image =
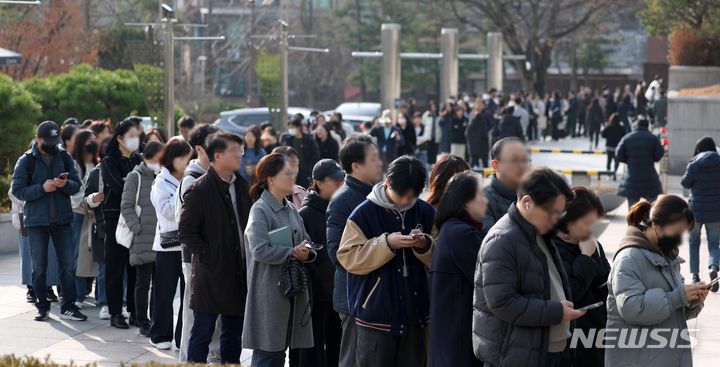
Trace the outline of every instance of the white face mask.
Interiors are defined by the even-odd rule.
[[[155,174],[158,174],[161,170],[161,166],[159,163],[155,162],[146,163],[147,166],[154,171]]]
[[[131,138],[127,138],[123,140],[125,148],[129,150],[130,152],[134,152],[138,150],[140,144],[140,140],[139,137],[133,137]]]
[[[296,133],[297,129],[295,128],[289,128],[288,131],[289,135],[293,135],[293,137]]]

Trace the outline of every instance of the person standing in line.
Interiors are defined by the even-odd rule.
[[[339,144],[337,140],[332,137],[332,132],[327,124],[317,126],[314,132],[319,149],[321,159],[328,159],[337,160],[338,158]]]
[[[404,114],[399,112],[397,119],[397,125],[401,132],[402,132],[404,144],[401,145],[398,150],[398,156],[407,155],[414,155],[417,143],[417,136],[415,131],[414,124],[409,120],[408,116]]]
[[[562,112],[562,99],[559,92],[555,91],[552,96],[552,99],[549,104],[548,109],[549,121],[550,119],[552,134],[552,141],[558,141],[560,137],[560,131],[559,126],[563,119]]]
[[[625,129],[628,134],[631,130],[630,118],[635,112],[635,108],[632,103],[631,95],[625,94],[622,99],[618,106],[618,112],[621,124]]]
[[[599,137],[603,121],[603,113],[601,107],[600,107],[598,98],[593,98],[587,110],[585,123],[588,134],[590,138],[590,149],[597,149],[599,141]]]
[[[622,163],[626,163],[627,166],[618,190],[618,195],[626,197],[628,201],[628,207],[632,207],[639,199],[644,198],[652,202],[662,193],[662,186],[654,163],[661,161],[665,151],[658,137],[649,131],[649,121],[643,118],[637,122],[637,128],[631,133],[627,134],[620,140],[615,153],[617,160]]]
[[[701,243],[701,229],[705,227],[708,245],[709,261],[708,269],[711,282],[718,277],[718,264],[720,260],[720,187],[720,159],[715,142],[711,137],[706,136],[700,139],[696,144],[693,158],[688,164],[681,182],[683,187],[690,190],[689,204],[697,223],[690,233],[689,239],[690,249],[690,268],[693,283],[700,283],[699,251]],[[712,285],[712,292],[718,292],[718,282]]]
[[[354,319],[350,314],[347,290],[347,271],[337,259],[337,253],[347,220],[356,207],[362,203],[371,192],[374,184],[382,179],[383,171],[383,163],[380,157],[377,146],[373,142],[371,137],[363,135],[356,135],[346,140],[340,150],[339,155],[340,162],[347,175],[344,185],[333,196],[328,205],[327,212],[327,222],[326,243],[328,255],[335,268],[333,299],[333,309],[339,314],[342,330],[339,360],[339,367],[356,367],[357,327]]]
[[[473,282],[476,260],[484,234],[482,224],[487,204],[478,175],[472,172],[461,172],[452,177],[437,209],[435,224],[439,231],[430,269],[430,326],[429,331],[430,361],[429,365],[433,367],[482,367],[483,363],[474,356],[472,344],[472,314]]]
[[[338,314],[333,310],[332,301],[334,268],[327,253],[326,244],[326,236],[327,220],[326,213],[329,201],[337,190],[343,185],[346,173],[335,160],[323,159],[317,163],[313,169],[313,182],[299,210],[306,230],[314,244],[323,247],[316,251],[318,255],[315,262],[306,264],[311,288],[314,347],[310,349],[299,349],[298,365],[302,367],[338,367],[340,341],[342,333]]]
[[[196,124],[195,120],[189,116],[182,116],[177,122],[178,129],[183,139],[187,141],[189,137],[190,132],[192,131]]]
[[[569,136],[574,137],[578,136],[577,130],[577,126],[579,109],[579,104],[578,99],[574,91],[570,91],[568,95],[568,108],[565,112],[566,117],[567,121],[566,128],[566,132]]]
[[[88,174],[84,192],[84,205],[93,212],[92,216],[93,218],[92,229],[90,233],[90,240],[92,248],[92,253],[93,261],[98,264],[98,275],[96,279],[95,296],[97,302],[95,306],[100,307],[98,318],[102,320],[110,320],[110,315],[107,303],[106,284],[105,274],[106,270],[105,261],[105,224],[101,205],[105,198],[101,174],[101,164],[97,164]],[[98,144],[97,161],[101,162],[108,145],[109,139],[106,139]]]
[[[271,153],[276,153],[284,155],[294,170],[299,170],[300,164],[300,156],[296,150],[289,146],[281,146],[274,149]],[[297,181],[293,189],[292,194],[288,196],[288,200],[289,200],[298,208],[301,206],[307,191],[304,187],[297,184]]]
[[[428,101],[428,110],[423,113],[422,118],[422,123],[424,127],[423,140],[428,142],[428,164],[435,164],[439,150],[439,143],[441,140],[442,129],[439,125],[439,121],[437,103],[433,100]]]
[[[660,127],[665,127],[667,124],[667,113],[668,101],[665,89],[660,89],[660,97],[656,100],[652,106],[652,109],[655,121],[654,124]]]
[[[292,148],[298,153],[299,161],[299,168],[297,180],[297,184],[304,188],[308,187],[311,181],[312,169],[317,161],[320,159],[319,148],[313,136],[304,132],[302,114],[292,119],[288,124],[288,133],[282,137],[282,144]]]
[[[575,196],[566,206],[566,213],[556,226],[556,230],[551,240],[557,250],[569,280],[574,306],[581,307],[606,301],[608,293],[606,284],[610,270],[610,265],[607,260],[602,246],[592,235],[593,225],[604,216],[604,211],[601,201],[593,191],[581,186],[577,186],[572,189]],[[587,348],[580,342],[575,348],[574,353],[564,356],[564,365],[598,367],[604,367],[604,350],[596,347]],[[605,307],[599,307],[588,311],[585,315],[576,320],[574,328],[581,330],[587,335],[592,335],[593,330],[604,329],[607,319],[607,312]]]
[[[465,160],[458,156],[449,154],[440,155],[440,158],[433,167],[429,177],[429,184],[428,193],[426,197],[426,201],[435,208],[437,209],[446,190],[447,185],[451,178],[458,173],[470,170],[470,168]]]
[[[376,143],[380,152],[383,161],[386,166],[396,158],[398,157],[399,151],[399,147],[404,144],[404,141],[402,132],[398,127],[393,124],[392,113],[390,110],[384,110],[380,118],[380,124],[375,126],[369,134],[376,139]]]
[[[473,345],[475,356],[484,361],[486,366],[504,367],[515,366],[537,366],[558,367],[570,336],[570,322],[586,314],[573,308],[571,288],[562,265],[562,261],[550,239],[550,233],[565,211],[566,202],[574,197],[563,176],[548,168],[536,168],[524,177],[518,191],[516,204],[489,230],[484,239],[478,256],[474,280]]]
[[[216,126],[207,124],[196,127],[190,134],[188,142],[197,158],[190,161],[178,188],[175,205],[176,213],[176,220],[179,224],[186,191],[196,180],[206,173],[210,166],[206,142],[210,136],[220,131]],[[181,249],[182,259],[182,270],[185,283],[185,289],[182,302],[182,326],[180,348],[178,356],[179,362],[188,362],[188,348],[190,333],[194,323],[194,313],[190,308],[190,299],[193,292],[192,275],[192,254],[187,246],[183,245]],[[211,339],[207,360],[210,363],[219,363],[221,359],[220,354],[220,339],[221,322],[218,321]]]
[[[430,234],[434,224],[435,208],[417,197],[423,192],[427,176],[421,161],[405,155],[392,162],[388,168],[386,181],[374,186],[367,199],[355,209],[347,220],[337,255],[338,260],[348,272],[347,283],[348,302],[357,326],[356,363],[357,367],[422,366],[426,364],[426,331],[429,314],[429,300],[427,274],[435,244]]]
[[[493,145],[491,152],[492,165],[494,172],[490,179],[490,182],[484,189],[485,196],[488,202],[485,219],[483,221],[483,228],[487,232],[500,218],[506,214],[511,204],[517,200],[517,190],[525,173],[529,170],[531,161],[526,150],[525,146],[522,141],[516,138],[506,138],[498,141]]]
[[[60,279],[62,290],[61,319],[83,321],[88,318],[81,313],[75,304],[76,294],[73,261],[74,248],[71,224],[73,219],[70,197],[79,191],[81,183],[71,157],[67,152],[59,148],[60,129],[55,122],[45,121],[38,126],[32,148],[19,158],[14,168],[10,192],[18,199],[24,201],[23,220],[27,228],[33,272],[33,289],[37,298],[36,306],[37,310],[35,321],[45,321],[49,318],[50,304],[47,298],[48,247],[51,239],[56,252],[60,273]]]
[[[695,218],[684,199],[674,195],[662,195],[652,204],[646,200],[641,200],[632,206],[627,217],[628,229],[614,257],[608,282],[609,295],[607,299],[608,320],[605,328],[615,330],[625,330],[626,335],[638,335],[642,333],[666,335],[670,330],[680,336],[663,348],[657,348],[656,338],[641,338],[635,348],[605,348],[605,366],[634,366],[647,365],[650,360],[653,366],[665,367],[684,366],[692,367],[692,338],[686,321],[697,317],[703,308],[709,290],[706,284],[685,284],[680,271],[682,259],[678,257],[683,234],[694,227]]]
[[[244,154],[240,174],[248,183],[252,184],[255,180],[255,168],[260,159],[268,153],[262,148],[261,137],[262,132],[258,126],[252,125],[246,129],[243,139],[244,141]],[[189,139],[193,139],[191,135]]]
[[[523,101],[522,97],[518,96],[511,101],[510,105],[514,106],[513,107],[513,116],[518,118],[522,128],[523,133],[528,131],[529,125],[529,120],[530,116],[528,111],[523,107]]]
[[[129,325],[125,318],[123,307],[123,289],[125,288],[125,299],[128,305],[134,305],[135,272],[129,264],[129,250],[116,242],[115,234],[120,213],[121,196],[124,189],[125,178],[142,160],[136,152],[140,144],[139,131],[134,121],[129,118],[119,123],[108,143],[105,155],[101,162],[101,176],[105,198],[102,205],[102,209],[105,226],[105,274],[107,298],[110,315],[111,326],[122,329],[128,329]],[[131,314],[130,323],[135,324],[135,316]]]
[[[624,127],[620,125],[618,113],[610,115],[607,126],[603,129],[601,134],[606,140],[606,148],[607,162],[606,167],[608,171],[613,170],[614,173],[618,170],[619,162],[615,156],[616,148],[620,141],[626,133]],[[614,160],[614,167],[613,163]]]
[[[469,165],[474,168],[480,168],[481,162],[484,169],[490,167],[488,156],[490,147],[489,140],[491,132],[495,127],[495,122],[494,118],[485,104],[481,99],[477,99],[475,103],[476,114],[472,119],[469,125],[466,133],[470,158]]]
[[[136,280],[134,291],[135,304],[129,306],[134,308],[134,313],[141,335],[149,337],[150,327],[150,320],[148,316],[148,308],[149,304],[148,295],[150,291],[156,254],[152,249],[157,225],[157,216],[151,200],[151,189],[156,176],[161,170],[160,160],[163,153],[164,145],[158,142],[149,142],[145,147],[142,154],[143,162],[134,168],[132,172],[127,175],[121,200],[121,214],[125,220],[128,227],[133,233],[133,239],[129,251],[129,264],[135,268]],[[138,206],[142,209],[139,215],[135,210]]]
[[[513,115],[514,111],[514,106],[506,106],[502,111],[502,118],[496,129],[493,130],[493,144],[499,140],[512,137],[516,138],[524,142],[525,138],[525,134],[519,121],[519,118]]]
[[[452,124],[455,117],[455,104],[449,100],[444,102],[440,115],[438,122],[441,129],[440,154],[445,153],[447,154],[451,152],[452,130]]]
[[[282,272],[292,265],[292,261],[303,263],[316,261],[317,256],[315,250],[304,245],[309,243],[310,238],[305,229],[302,218],[294,205],[286,197],[292,193],[297,171],[288,161],[287,157],[281,154],[273,153],[261,159],[256,171],[259,182],[250,189],[251,196],[255,201],[251,209],[245,234],[245,244],[247,256],[248,292],[245,314],[245,325],[242,338],[243,348],[252,349],[252,365],[256,367],[282,367],[285,363],[286,349],[313,348],[313,329],[311,303],[308,290],[305,286],[296,290],[296,294],[286,295],[278,284]],[[274,243],[268,233],[288,227],[290,243]]]
[[[467,143],[466,132],[468,125],[468,119],[465,115],[465,109],[459,105],[455,109],[451,120],[450,135],[450,153],[464,158],[465,156]]]
[[[200,165],[206,159],[210,162],[206,173],[193,181],[186,188],[181,187],[179,192],[184,192],[179,222],[179,238],[186,251],[192,254],[192,267],[190,307],[194,315],[187,346],[187,362],[207,363],[209,350],[213,346],[217,327],[221,326],[219,362],[238,364],[242,350],[242,338],[247,291],[246,253],[243,232],[248,225],[251,202],[247,182],[237,173],[242,163],[243,139],[229,132],[218,132],[208,136],[206,142],[198,142],[200,135],[213,131],[201,127],[191,133]],[[190,179],[186,177],[181,184],[189,183]]]
[[[426,127],[423,122],[422,116],[419,112],[415,112],[412,118],[412,123],[413,129],[415,133],[416,142],[416,146],[415,151],[413,155],[426,165],[426,167],[429,167],[428,162],[428,153],[430,134],[430,127]]]
[[[186,140],[174,136],[166,144],[160,162],[162,167],[152,186],[150,197],[157,217],[157,230],[155,231],[152,250],[156,252],[155,265],[153,277],[153,302],[150,332],[151,344],[161,350],[171,349],[173,338],[178,349],[181,340],[182,320],[182,315],[179,316],[173,333],[173,301],[175,297],[178,281],[180,285],[180,298],[183,298],[185,282],[182,276],[182,265],[181,247],[178,237],[178,224],[176,220],[176,196],[178,188],[192,154],[192,149]]]

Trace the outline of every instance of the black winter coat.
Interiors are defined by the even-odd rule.
[[[598,106],[599,107],[590,107],[587,112],[586,117],[585,125],[588,132],[592,133],[600,131],[600,129],[604,120],[602,109]]]
[[[192,292],[190,298],[190,308],[195,311],[217,314],[244,316],[247,293],[247,279],[245,255],[240,231],[244,231],[252,204],[247,183],[240,175],[236,174],[235,188],[237,207],[233,207],[229,189],[231,185],[224,181],[211,166],[206,174],[197,179],[187,190],[185,194],[178,225],[179,229],[179,239],[192,254]],[[236,221],[236,211],[240,221],[240,229]]]
[[[460,218],[452,218],[443,223],[438,234],[430,268],[430,326],[429,330],[430,344],[430,367],[455,367],[484,366],[475,356],[472,347],[472,309],[474,287],[473,283],[476,260],[483,237],[482,230],[472,223]]]
[[[494,224],[507,213],[509,207],[517,200],[517,193],[497,179],[495,175],[492,175],[490,179],[490,184],[484,188],[484,193],[487,200],[487,206],[486,215],[483,223],[483,227],[486,232],[489,231]]]
[[[495,142],[503,138],[511,137],[515,137],[524,141],[525,137],[519,117],[510,115],[503,115],[502,119],[498,126],[495,130],[493,135],[493,141]]]
[[[489,109],[485,108],[473,118],[468,127],[466,133],[467,141],[470,155],[479,155],[484,151],[489,151],[489,136],[495,125],[495,121]]]
[[[377,146],[381,156],[385,163],[389,163],[396,159],[399,155],[399,147],[404,144],[404,135],[400,129],[396,126],[392,126],[390,136],[386,138],[383,125],[377,125],[370,132],[371,136],[376,138]],[[399,138],[392,138],[393,134],[398,134]]]
[[[124,157],[118,152],[111,152],[103,158],[100,164],[105,197],[101,206],[105,220],[118,220],[120,213],[120,208],[122,193],[124,188],[125,178],[142,160],[138,154],[132,153],[130,157]]]
[[[330,159],[338,161],[339,145],[335,139],[330,136],[328,136],[324,142],[317,138],[316,139],[317,144],[319,149],[319,155],[320,159]]]
[[[552,242],[556,247],[571,286],[573,298],[571,299],[576,309],[601,301],[605,303],[608,295],[607,279],[610,273],[610,265],[602,247],[598,242],[596,252],[591,256],[582,255],[578,245],[565,242],[557,236],[552,236]],[[593,328],[598,329],[606,327],[607,318],[607,309],[605,305],[588,311],[585,315],[575,321],[575,328],[582,329],[586,335],[590,335],[589,330]],[[604,350],[595,348],[585,349],[581,342],[574,350],[573,362],[575,366],[604,367]]]
[[[627,164],[627,169],[619,186],[618,195],[633,199],[637,199],[644,198],[650,201],[654,201],[658,195],[662,193],[661,183],[657,172],[654,163],[659,161],[664,155],[664,149],[659,139],[646,128],[642,127],[638,127],[635,131],[624,136],[621,140],[616,150],[616,157],[618,161]]]
[[[404,144],[398,149],[398,156],[407,155],[414,155],[417,143],[417,137],[414,126],[410,121],[408,117],[405,128],[397,127],[402,131]]]
[[[702,152],[693,158],[689,163],[686,171],[682,178],[681,184],[686,188],[691,190],[689,204],[696,218],[699,223],[712,223],[720,221],[720,155],[716,152]]]
[[[317,192],[311,190],[307,192],[299,212],[303,220],[305,228],[313,243],[323,245],[322,249],[316,251],[317,255],[314,262],[304,264],[309,271],[312,288],[312,296],[313,302],[332,302],[335,267],[331,262],[327,252],[326,243],[326,234],[327,224],[326,213],[329,201],[322,198]]]
[[[476,357],[497,367],[545,366],[548,347],[550,326],[562,322],[563,308],[561,301],[551,300],[549,269],[546,257],[537,243],[537,231],[520,214],[515,206],[511,206],[507,214],[487,233],[478,256],[474,280],[473,345]],[[549,237],[545,237],[545,242],[561,275],[566,296],[571,300],[572,293],[559,256]]]
[[[320,159],[320,154],[318,146],[313,136],[307,134],[303,134],[303,138],[299,139],[294,136],[288,135],[283,136],[282,144],[288,146],[295,148],[299,155],[300,163],[296,183],[304,188],[308,187],[312,181],[312,170],[314,166]]]
[[[450,137],[451,144],[466,144],[466,132],[468,125],[468,119],[465,117],[461,117],[453,116],[451,120],[451,124]]]
[[[621,125],[616,123],[615,125],[609,125],[604,128],[601,133],[602,137],[606,139],[606,148],[616,148],[622,138],[626,133],[625,128]]]

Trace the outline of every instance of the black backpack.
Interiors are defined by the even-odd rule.
[[[28,176],[30,181],[32,181],[32,177],[37,163],[34,155],[31,150],[24,153],[27,160],[27,170]],[[64,172],[70,172],[70,168],[74,165],[72,158],[67,152],[63,150],[59,150],[59,154],[63,160],[64,168]]]

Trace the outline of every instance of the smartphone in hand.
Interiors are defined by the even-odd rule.
[[[720,281],[720,277],[718,277],[716,278],[706,285],[707,290],[708,289],[711,289],[713,285],[719,281]]]
[[[586,311],[597,308],[603,306],[604,302],[602,301],[595,303],[585,306],[581,308],[577,309],[577,311]]]
[[[69,174],[68,172],[64,172],[60,174],[56,177],[59,179],[64,180],[68,178]]]

